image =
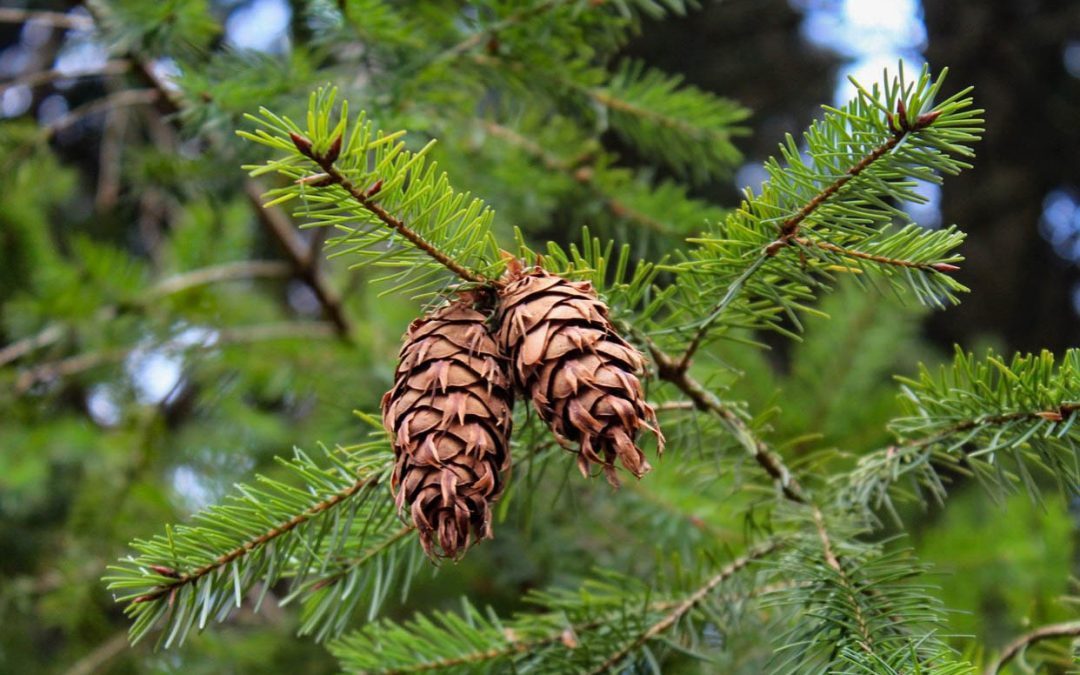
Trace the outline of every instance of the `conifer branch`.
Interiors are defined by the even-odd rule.
[[[988,665],[984,671],[984,675],[998,675],[1007,664],[1031,645],[1044,640],[1065,637],[1080,637],[1080,620],[1042,626],[1015,639],[1007,645],[999,657]]]
[[[805,237],[796,237],[789,240],[790,244],[801,246],[818,248],[838,254],[844,257],[866,260],[889,266],[904,267],[921,270],[931,270],[939,272],[958,272],[960,267],[947,263],[940,262],[934,263],[894,258],[848,249],[826,241],[813,240]]]
[[[166,594],[172,593],[185,585],[193,583],[256,549],[264,547],[275,539],[318,516],[332,509],[359,492],[362,489],[378,482],[377,478],[365,477],[356,480],[352,484],[322,500],[286,521],[281,522],[269,528],[262,534],[249,540],[218,557],[213,561],[190,571],[165,570],[161,573],[176,580],[164,583],[146,593],[131,600],[132,605],[152,601]]]
[[[723,315],[727,308],[741,290],[749,278],[763,268],[766,261],[776,255],[781,248],[791,245],[796,238],[802,223],[853,179],[857,177],[892,150],[910,133],[917,132],[929,126],[936,119],[937,115],[924,115],[909,129],[897,130],[886,140],[858,160],[842,175],[816,193],[795,212],[779,225],[777,239],[764,248],[743,273],[732,282],[722,298],[697,328],[678,361],[678,368],[685,370],[689,368],[691,360],[701,346],[712,327]],[[823,245],[818,243],[819,247],[831,250],[832,244]]]
[[[779,548],[780,542],[774,541],[757,548],[728,564],[699,588],[674,607],[662,618],[651,625],[635,639],[621,648],[609,657],[599,666],[590,672],[590,675],[599,675],[618,665],[626,656],[669,629],[706,597],[717,586],[754,562],[766,556]]]
[[[380,189],[375,186],[363,190],[355,185],[337,169],[332,158],[327,154],[314,154],[307,155],[319,165],[327,177],[327,183],[341,186],[352,198],[355,202],[374,215],[388,227],[401,235],[415,247],[468,283],[496,287],[500,287],[503,282],[497,279],[490,279],[464,267],[448,254],[434,246],[409,227],[399,218],[386,211],[373,198]],[[335,142],[339,147],[341,142],[340,138]]]
[[[983,360],[957,350],[953,364],[935,373],[923,367],[917,379],[902,378],[906,416],[892,420],[890,427],[898,439],[897,443],[863,457],[847,477],[839,496],[842,501],[868,509],[884,507],[898,520],[889,492],[902,478],[909,477],[916,489],[926,489],[940,504],[947,493],[940,470],[944,468],[972,476],[998,497],[1015,482],[1021,482],[1030,495],[1037,496],[1041,490],[1030,469],[1043,469],[1052,473],[1064,491],[1070,493],[1080,486],[1080,475],[1075,463],[1075,452],[1080,439],[1080,404],[1075,395],[1080,389],[1080,350],[1068,350],[1058,365],[1050,353],[1015,356],[1009,364],[991,352]],[[1005,466],[1014,469],[1015,476],[1004,470]]]
[[[851,581],[837,557],[830,537],[825,526],[823,515],[819,507],[813,506],[812,511],[813,520],[819,538],[821,542],[825,560],[828,565],[836,574],[840,583],[849,597],[851,606],[860,636],[858,641],[859,647],[869,654],[874,654],[873,641],[870,632],[854,587]]]
[[[671,587],[663,591],[651,590],[633,580],[620,577],[589,579],[578,590],[535,592],[528,598],[541,612],[520,613],[506,620],[478,611],[466,601],[462,613],[435,612],[416,616],[404,624],[388,620],[369,625],[330,646],[347,671],[395,675],[456,669],[471,672],[503,667],[536,668],[553,672],[593,672],[602,657],[609,662],[595,672],[602,672],[654,639],[673,630],[687,615],[707,601],[723,606],[790,586],[787,582],[755,586],[709,599],[719,586],[754,563],[782,549],[790,540],[778,536],[750,550],[718,571],[710,559],[702,559],[705,568],[671,580]]]
[[[692,377],[676,358],[666,353],[653,341],[638,331],[631,331],[644,342],[657,367],[657,373],[660,378],[673,384],[686,394],[699,410],[710,412],[718,416],[740,443],[775,482],[787,499],[800,504],[809,502],[797,480],[776,454],[753,432],[742,418]]]

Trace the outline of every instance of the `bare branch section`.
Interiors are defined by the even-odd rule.
[[[689,397],[697,409],[714,414],[721,420],[761,467],[772,477],[786,498],[800,504],[808,504],[808,499],[800,485],[778,455],[773,452],[764,441],[757,437],[742,418],[692,377],[676,358],[660,349],[652,340],[635,331],[637,337],[645,343],[657,367],[657,373],[660,378],[673,384]]]
[[[312,291],[322,306],[326,317],[337,329],[340,335],[347,340],[352,333],[352,323],[346,314],[339,294],[329,283],[324,274],[316,265],[310,250],[286,213],[278,208],[263,208],[261,195],[265,192],[265,188],[252,179],[244,182],[245,193],[255,209],[256,216],[267,231],[271,233],[283,250],[292,265],[297,277],[304,281]]]
[[[16,23],[39,22],[63,29],[88,30],[94,28],[94,23],[90,18],[83,15],[49,11],[38,11],[10,8],[0,8],[0,23]]]
[[[347,342],[351,340],[352,324],[345,312],[340,296],[318,268],[316,261],[317,246],[309,249],[285,212],[277,208],[266,209],[262,206],[261,195],[266,191],[259,183],[250,179],[244,182],[245,192],[253,206],[256,216],[265,229],[275,238],[292,264],[296,274],[312,291],[322,306],[324,315],[336,328],[340,337]],[[184,105],[179,92],[171,86],[145,61],[135,60],[140,76],[160,94],[161,100],[172,112],[179,112]],[[321,247],[321,240],[316,243]]]
[[[997,675],[1013,659],[1024,651],[1027,647],[1038,642],[1050,639],[1066,637],[1080,637],[1080,620],[1044,626],[1034,630],[1017,638],[1008,644],[998,659],[990,663],[984,671],[984,675]]]

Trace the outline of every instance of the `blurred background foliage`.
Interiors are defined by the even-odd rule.
[[[127,622],[98,579],[128,543],[215,501],[255,470],[274,475],[273,457],[293,447],[352,442],[365,432],[352,410],[373,410],[390,381],[399,337],[419,305],[378,297],[368,272],[302,256],[318,247],[318,234],[297,231],[257,209],[239,164],[251,159],[232,136],[242,114],[263,106],[296,113],[312,87],[328,80],[362,91],[364,78],[379,78],[359,46],[369,39],[402,51],[418,48],[409,21],[455,4],[340,2],[341,8],[313,0],[223,0],[90,3],[99,21],[114,22],[107,45],[90,29],[94,14],[76,3],[4,1],[0,17],[0,451],[0,671],[15,673],[325,673],[335,664],[319,645],[291,638],[299,619],[289,607],[237,615],[225,629],[207,632],[177,653],[126,648]],[[707,147],[731,170],[701,172],[656,161],[628,125],[590,140],[467,86],[437,69],[393,80],[397,89],[370,103],[395,124],[443,141],[437,157],[460,184],[494,205],[505,242],[516,225],[533,240],[575,241],[582,223],[633,245],[636,254],[655,258],[736,201],[736,189],[762,181],[759,167],[785,133],[798,133],[825,104],[848,98],[844,73],[877,73],[897,58],[951,68],[954,84],[972,84],[989,122],[974,168],[940,189],[929,185],[917,219],[930,226],[958,223],[969,233],[960,280],[974,290],[960,307],[932,315],[846,286],[821,303],[831,320],[810,319],[802,343],[770,341],[773,351],[727,345],[722,357],[740,374],[735,393],[761,411],[783,400],[783,411],[769,420],[792,464],[823,461],[811,448],[834,447],[837,455],[888,444],[885,424],[898,413],[892,374],[911,374],[917,362],[940,362],[953,342],[1025,350],[1076,347],[1080,329],[1080,9],[1069,0],[998,1],[729,0],[660,21],[644,19],[621,53],[737,103],[728,112],[746,131]],[[996,507],[961,484],[948,509],[908,513],[917,552],[933,565],[958,649],[970,649],[972,635],[993,649],[1027,627],[1076,615],[1067,579],[1079,575],[1076,505],[1014,496]],[[515,507],[495,539],[463,562],[417,582],[408,605],[391,607],[391,615],[454,605],[462,594],[503,611],[517,609],[522,591],[579,578],[597,558],[630,573],[649,568],[627,512],[664,518],[666,500],[692,500],[694,458],[672,456],[669,467],[616,494],[563,479],[561,463],[536,478],[560,487],[543,523]],[[733,480],[697,497],[702,527],[674,529],[689,550],[695,536],[736,538],[743,524],[720,517],[714,500]],[[477,107],[501,110],[526,136],[454,111]],[[484,49],[546,40],[539,35],[507,35]],[[589,54],[527,51],[554,64]],[[599,109],[586,100],[564,114],[591,119]],[[49,20],[19,20],[23,9],[58,13]],[[152,56],[148,70],[124,54]],[[733,442],[703,428],[710,443]],[[176,109],[171,94],[196,102]],[[635,499],[651,508],[626,510]]]

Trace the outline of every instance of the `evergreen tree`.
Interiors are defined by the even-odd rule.
[[[104,44],[110,56],[85,73],[39,70],[8,86],[31,92],[69,79],[75,108],[37,124],[15,118],[0,125],[7,188],[0,199],[3,250],[0,462],[3,539],[0,669],[33,673],[59,661],[82,673],[116,662],[123,672],[587,672],[995,673],[1018,657],[1059,669],[1074,662],[1062,639],[1080,635],[1068,609],[1063,510],[1080,482],[1080,352],[1004,355],[960,349],[944,364],[914,336],[920,314],[960,301],[961,229],[921,229],[902,207],[921,200],[916,181],[939,182],[969,167],[983,121],[967,90],[930,71],[889,73],[781,144],[763,183],[730,209],[699,198],[698,187],[732,174],[745,108],[618,54],[643,21],[695,11],[681,0],[478,2],[307,1],[295,4],[288,48],[268,56],[223,43],[219,8],[206,2],[95,0],[67,13],[6,11],[2,18],[46,30],[45,51]],[[916,553],[971,527],[973,516],[935,532],[919,509],[942,515],[992,508],[1015,543],[1035,536],[1006,514],[1043,521],[1051,553],[1021,572],[1029,595],[1008,605],[1042,624],[983,648],[959,635],[948,603],[982,581],[964,576],[943,581]],[[576,474],[605,473],[621,490]],[[899,369],[899,404],[885,375]],[[945,548],[946,566],[970,552]],[[1017,492],[1045,506],[1027,511]]]

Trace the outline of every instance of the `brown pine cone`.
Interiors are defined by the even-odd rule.
[[[497,341],[511,361],[515,384],[532,399],[534,406],[565,448],[578,443],[578,467],[587,477],[592,463],[601,465],[610,484],[618,486],[614,465],[616,456],[625,468],[639,478],[651,468],[636,442],[641,427],[651,430],[658,438],[658,450],[662,453],[664,441],[653,409],[645,400],[639,377],[646,363],[642,354],[618,335],[608,317],[607,309],[588,282],[572,282],[538,268],[525,272],[513,272],[500,293]]]
[[[396,459],[390,486],[400,511],[407,505],[427,556],[457,558],[479,539],[491,538],[491,505],[503,491],[509,468],[513,394],[507,363],[488,331],[484,314],[471,308],[468,298],[462,298],[412,322],[406,334],[392,388],[382,399],[383,422],[391,436]],[[438,543],[442,554],[434,553],[433,543]]]

